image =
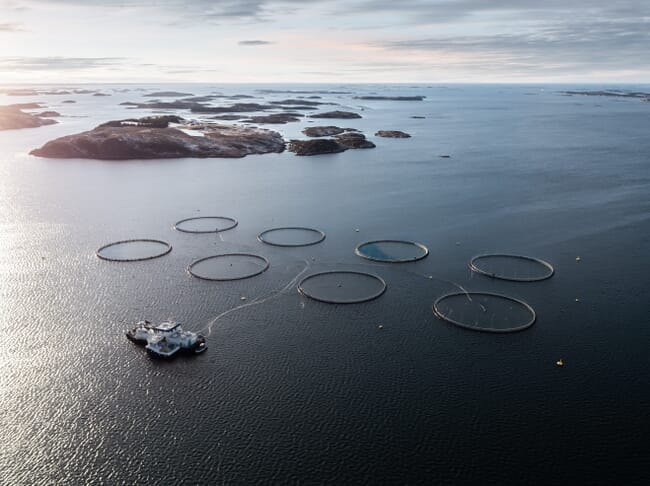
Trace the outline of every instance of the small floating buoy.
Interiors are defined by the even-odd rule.
[[[563,367],[564,363],[562,359],[558,359],[560,360],[556,361],[556,365],[559,367]]]
[[[355,232],[359,232],[360,230],[361,229],[357,228],[356,227]]]
[[[577,298],[576,297],[575,302],[579,302],[579,299]]]
[[[433,276],[431,275],[428,276],[429,279],[433,279]]]
[[[455,243],[457,245],[455,246],[460,246],[461,243],[459,241]]]
[[[383,329],[384,326],[383,325],[379,325],[378,327],[379,329]]]
[[[577,261],[575,262],[579,262],[581,261],[581,257],[579,256],[577,256],[575,260]]]
[[[241,295],[240,300],[243,301],[247,300],[247,297],[243,296],[242,297]]]

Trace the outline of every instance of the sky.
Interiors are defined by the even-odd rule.
[[[650,0],[222,0],[0,0],[0,83],[133,82],[225,82],[276,83],[405,82],[412,83],[459,82],[543,82],[650,83]]]

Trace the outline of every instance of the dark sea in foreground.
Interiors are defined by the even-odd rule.
[[[152,85],[93,86],[113,96],[74,95],[0,98],[0,104],[41,101],[64,115],[58,125],[0,133],[0,483],[8,485],[57,484],[297,484],[647,484],[650,479],[650,102],[612,97],[561,96],[564,89],[602,89],[592,86],[346,85],[342,86]],[[297,157],[289,153],[222,159],[112,162],[38,159],[26,153],[56,137],[85,130],[105,121],[152,114],[147,110],[128,110],[119,102],[147,100],[139,89],[253,95],[258,103],[309,94],[260,94],[259,89],[344,91],[352,94],[320,94],[321,98],[363,115],[363,119],[325,122],[363,130],[378,148],[314,157]],[[505,293],[528,302],[538,312],[536,325],[521,333],[498,335],[467,331],[438,320],[430,310],[434,299],[458,288]],[[291,281],[298,275],[336,269],[370,270],[385,279],[389,290],[374,302],[348,306],[323,304],[299,295]],[[123,330],[139,319],[159,321],[171,317],[209,336],[205,355],[166,362],[153,361],[124,337]],[[543,258],[555,265],[555,277],[539,283],[501,282],[470,273],[467,262],[474,254],[506,251]],[[218,283],[193,279],[184,269],[196,258],[230,251],[259,253],[270,260],[270,270],[251,280]],[[357,243],[378,238],[412,239],[427,244],[431,254],[425,260],[400,265],[372,264],[353,254]],[[94,251],[107,242],[136,237],[160,238],[174,245],[170,255],[146,262],[117,264],[98,260]],[[296,249],[268,247],[255,239],[263,229],[287,225],[314,226],[328,235],[321,245]],[[179,219],[212,214],[237,217],[240,226],[219,236],[182,234],[170,228]],[[422,102],[362,101],[353,95],[426,95]],[[412,139],[383,139],[372,136],[379,129],[405,130]],[[271,127],[295,139],[307,120]],[[241,303],[262,300],[213,320]],[[622,86],[624,90],[650,91],[650,86]]]

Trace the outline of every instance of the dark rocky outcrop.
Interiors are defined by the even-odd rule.
[[[143,95],[143,96],[148,97],[184,97],[195,96],[191,93],[187,93],[172,91],[163,91],[159,92],[155,92]]]
[[[297,113],[274,113],[274,114],[255,116],[242,120],[244,122],[248,123],[271,124],[285,124],[289,122],[295,122],[300,121],[300,117],[304,115]]]
[[[363,149],[374,148],[377,146],[372,142],[368,141],[363,133],[351,132],[341,134],[335,137],[335,140],[342,146],[347,149]]]
[[[343,91],[314,90],[286,90],[264,89],[260,89],[256,92],[267,94],[330,94],[339,95],[352,94],[351,92]]]
[[[208,117],[211,119],[229,121],[239,120],[241,119],[243,115],[215,115],[217,116]]]
[[[381,130],[377,132],[376,131],[375,136],[387,138],[409,138],[412,136],[409,134],[401,131],[391,130]]]
[[[23,109],[38,108],[42,108],[41,104],[35,103],[30,104],[23,104],[4,106],[0,106],[0,130],[4,130],[28,128],[34,128],[42,126],[56,124],[57,121],[40,116],[24,112]]]
[[[318,118],[339,119],[354,119],[363,118],[359,114],[351,112],[343,111],[333,111],[329,112],[318,113],[310,116],[313,118]]]
[[[170,123],[180,124],[186,121],[181,117],[173,115],[161,115],[159,116],[153,116],[136,119],[127,119],[107,122],[98,126],[98,128],[105,127],[131,127],[135,126],[137,127],[160,128],[167,128]]]
[[[244,112],[250,112],[263,111],[276,107],[254,103],[237,103],[233,105],[220,107],[212,107],[198,104],[192,107],[191,108],[192,113],[221,113]]]
[[[401,101],[421,101],[425,99],[425,96],[357,96],[353,99],[366,100],[380,100]]]
[[[215,98],[220,98],[236,100],[243,99],[250,99],[255,98],[254,96],[250,95],[241,94],[231,95],[224,95],[220,94],[218,95],[211,95]]]
[[[60,117],[61,115],[59,112],[55,111],[43,111],[43,112],[35,114],[35,116],[42,117]]]
[[[219,97],[219,96],[212,95],[209,95],[205,96],[197,96],[186,98],[184,98],[180,100],[181,102],[196,103],[203,103],[210,102]]]
[[[642,92],[631,92],[616,90],[603,90],[599,91],[563,91],[559,93],[566,96],[578,95],[593,96],[617,97],[630,98],[638,98],[643,99],[650,98],[650,93]]]
[[[191,99],[186,99],[171,101],[154,101],[142,103],[125,102],[120,104],[123,106],[128,106],[146,109],[160,109],[167,110],[182,109],[189,110],[193,113],[209,114],[211,113],[215,114],[226,113],[264,111],[273,108],[278,108],[275,106],[258,104],[256,103],[238,103],[228,106],[220,106],[218,107],[210,106],[194,101]]]
[[[189,157],[196,158],[221,157],[225,158],[240,157],[250,154],[279,153],[285,149],[285,142],[280,134],[273,131],[250,127],[222,125],[215,124],[189,125],[184,128],[200,131],[203,136],[193,136],[175,128],[152,128],[144,126],[109,126],[105,124],[90,131],[58,138],[31,152],[32,155],[50,158],[73,158],[115,160],[185,158]]]
[[[295,110],[306,111],[319,109],[317,107],[304,105],[286,105],[288,106],[280,105],[276,105],[272,107],[278,109],[291,110]]]
[[[333,139],[313,139],[311,140],[291,140],[289,144],[288,150],[299,156],[308,156],[326,154],[339,153],[344,151],[347,149]]]
[[[337,135],[343,133],[345,129],[336,126],[316,126],[312,127],[308,127],[302,130],[302,133],[310,137],[323,137]]]
[[[314,107],[325,104],[327,103],[313,101],[309,101],[305,99],[287,99],[279,101],[271,101],[270,104],[277,105],[289,105],[308,106],[312,106]]]

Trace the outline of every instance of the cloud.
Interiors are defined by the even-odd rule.
[[[29,71],[68,70],[84,70],[121,65],[128,61],[126,58],[114,58],[110,57],[98,58],[74,57],[2,57],[0,60],[0,69]]]
[[[268,4],[273,4],[275,0],[196,0],[189,2],[182,0],[160,0],[153,2],[149,0],[135,0],[131,1],[121,0],[24,0],[25,5],[30,5],[37,9],[38,4],[50,4],[67,5],[76,7],[117,9],[140,8],[163,12],[167,11],[184,16],[209,21],[220,19],[258,19],[264,17],[267,13]],[[299,0],[287,0],[291,3],[300,3]]]
[[[273,44],[273,42],[261,40],[243,40],[238,42],[238,45],[247,46],[258,46],[269,45]]]
[[[23,31],[22,27],[18,24],[12,23],[0,23],[0,32],[19,32]]]
[[[638,65],[650,65],[650,19],[608,20],[577,19],[551,25],[538,26],[525,32],[506,34],[492,34],[419,38],[379,42],[379,46],[394,50],[443,54],[461,53],[467,56],[493,61],[497,60],[543,70],[559,65],[566,67],[575,66],[585,66],[617,68],[628,66],[632,63]]]

